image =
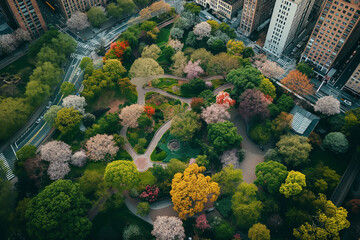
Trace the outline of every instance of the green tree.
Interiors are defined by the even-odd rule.
[[[12,185],[10,182],[5,179],[0,178],[0,193],[1,191],[0,198],[0,224],[1,234],[3,238],[7,235],[7,231],[9,227],[8,223],[10,215],[12,212],[14,208],[14,204],[16,196],[16,194],[13,190]]]
[[[310,78],[314,76],[314,73],[313,68],[306,63],[305,62],[302,62],[298,63],[298,64],[296,68],[298,70],[302,73],[306,75]]]
[[[65,97],[69,95],[74,93],[75,91],[75,85],[73,83],[67,82],[63,82],[61,86],[60,87],[60,91],[62,95],[63,93],[64,97]]]
[[[137,214],[139,214],[141,216],[147,216],[145,215],[149,214],[150,210],[150,206],[148,202],[141,202],[137,205],[136,209],[137,207]]]
[[[27,228],[27,232],[32,239],[45,240],[57,240],[80,239],[84,239],[90,231],[92,224],[86,215],[90,206],[90,202],[85,198],[79,189],[79,185],[73,183],[69,180],[58,180],[49,185],[29,202],[28,209],[26,210]]]
[[[307,187],[311,190],[318,193],[332,193],[335,188],[338,184],[341,176],[334,170],[329,168],[328,166],[318,165],[318,166],[305,169],[303,172],[306,176],[306,179]]]
[[[231,55],[229,55],[223,52],[218,54],[211,57],[207,64],[207,68],[206,68],[209,74],[226,76],[227,73],[232,69],[239,67],[239,62],[237,58]]]
[[[172,57],[175,53],[175,51],[173,47],[169,46],[165,46],[162,51],[162,56],[165,57],[165,60],[166,58],[167,62],[171,62],[171,59]]]
[[[306,187],[306,179],[305,175],[300,172],[294,171],[293,170],[289,172],[285,181],[285,183],[282,183],[279,190],[281,192],[280,193],[284,194],[286,198],[289,198],[291,196],[298,195],[303,189],[303,187]]]
[[[42,83],[42,84],[46,84],[52,88],[60,83],[61,79],[62,70],[57,66],[56,66],[49,62],[45,62],[41,65],[38,65],[34,70],[31,76],[30,77],[30,82],[34,81],[38,81]]]
[[[37,61],[36,65],[39,66],[43,65],[45,62],[49,62],[56,66],[59,66],[66,61],[66,58],[64,54],[60,54],[60,55],[54,50],[48,46],[43,46],[40,51],[37,55]]]
[[[184,6],[185,9],[190,12],[193,13],[197,14],[200,13],[201,9],[201,7],[194,3],[186,3]]]
[[[81,70],[85,70],[85,68],[86,68],[88,64],[93,62],[91,58],[89,57],[83,57],[80,63],[80,65],[79,65]]]
[[[221,240],[225,240],[232,239],[232,238],[234,234],[234,229],[228,222],[224,222],[219,225],[220,226],[215,227],[215,239]]]
[[[277,99],[277,104],[276,104],[279,110],[279,112],[290,112],[294,105],[294,101],[293,101],[292,97],[285,94],[282,94],[278,100]]]
[[[209,160],[206,155],[198,155],[196,159],[195,160],[196,164],[199,166],[203,166],[207,168],[209,164]]]
[[[213,124],[208,125],[208,138],[211,143],[215,148],[217,152],[221,153],[227,150],[240,147],[241,141],[243,140],[242,136],[237,133],[237,129],[232,122],[226,121],[225,122],[221,122]]]
[[[46,84],[42,83],[39,81],[29,81],[26,87],[25,94],[28,100],[35,106],[37,106],[41,104],[46,98],[50,96],[50,87]]]
[[[252,47],[245,47],[242,53],[244,59],[245,58],[249,58],[254,56],[255,55],[254,51]]]
[[[114,17],[116,19],[122,16],[123,15],[123,11],[118,5],[114,3],[111,3],[107,5],[107,16],[110,17]]]
[[[137,58],[131,67],[129,72],[132,77],[146,77],[151,76],[164,74],[164,70],[162,68],[154,59],[148,58]]]
[[[96,193],[99,189],[101,185],[103,182],[103,174],[96,170],[85,170],[83,174],[80,178],[78,183],[79,183],[80,190],[85,196],[89,196],[92,194]]]
[[[339,154],[340,153],[344,153],[348,150],[349,144],[349,143],[346,137],[343,133],[339,132],[330,132],[332,133],[327,134],[323,142],[323,146],[328,149],[335,153]]]
[[[285,133],[287,133],[290,131],[291,127],[292,120],[294,115],[283,112],[282,112],[270,123],[272,124],[271,127],[273,134],[277,137]]]
[[[257,199],[257,188],[253,183],[249,184],[244,182],[239,185],[237,190],[232,198],[232,209],[235,217],[240,228],[248,228],[254,224],[258,222],[263,208],[263,203]]]
[[[255,169],[255,174],[257,178],[254,183],[262,186],[271,194],[275,194],[279,192],[280,185],[284,182],[288,174],[287,168],[283,164],[273,161],[267,161],[269,162],[264,162],[257,165]]]
[[[16,156],[18,160],[23,161],[28,160],[26,159],[32,158],[36,156],[37,147],[32,145],[25,145],[25,146],[20,149],[20,150],[16,152]]]
[[[77,42],[70,36],[68,34],[60,33],[57,37],[52,39],[51,42],[51,46],[59,55],[64,54],[65,56],[69,56],[70,54],[71,53],[75,51],[77,44]]]
[[[250,239],[251,240],[270,240],[270,230],[267,229],[266,225],[260,223],[256,223],[250,228],[248,232],[248,236]]]
[[[285,136],[281,136],[280,141],[276,144],[278,153],[280,154],[284,161],[286,165],[291,166],[298,166],[309,161],[308,156],[309,158],[309,152],[311,151],[312,147],[310,143],[309,142],[308,138],[302,136],[294,135],[283,135]]]
[[[208,51],[204,48],[199,48],[201,49],[196,49],[191,55],[190,61],[191,60],[193,62],[200,60],[200,65],[204,71],[206,71],[207,65],[207,64],[210,60],[212,56],[213,56],[211,52]]]
[[[212,176],[212,180],[218,183],[220,187],[220,190],[222,194],[233,194],[236,190],[239,184],[243,181],[242,170],[240,169],[234,169],[233,165],[231,165],[224,168],[219,172],[215,174]]]
[[[124,68],[122,64],[119,60],[115,59],[109,59],[105,61],[103,68],[104,71],[109,73],[113,79],[114,78],[117,82],[118,79],[122,78],[126,71],[125,66]]]
[[[52,126],[55,122],[55,120],[57,116],[58,111],[62,109],[62,107],[57,105],[52,105],[49,110],[45,113],[44,118],[44,119],[48,124]]]
[[[234,69],[229,72],[226,78],[227,82],[233,83],[234,85],[233,93],[239,96],[243,92],[247,89],[250,89],[255,88],[259,86],[263,77],[261,76],[261,72],[255,68],[251,66],[246,66],[238,69]]]
[[[24,99],[16,98],[4,98],[0,100],[0,127],[0,140],[4,140],[8,138],[20,127],[25,123],[32,109],[30,105],[28,105]]]
[[[250,132],[250,138],[255,142],[259,144],[265,144],[269,142],[272,136],[271,131],[271,124],[269,120],[268,120],[261,124],[255,124],[251,127]]]
[[[70,108],[63,108],[58,111],[55,120],[55,126],[62,134],[66,134],[74,130],[80,126],[80,122],[82,118],[81,113],[72,107]]]
[[[196,131],[198,131],[201,127],[200,116],[194,112],[192,111],[186,111],[176,115],[172,120],[171,123],[170,133],[174,135],[180,139],[184,141],[188,141],[192,139]]]
[[[107,19],[104,12],[101,7],[91,7],[89,11],[87,13],[88,19],[91,25],[98,28],[99,26],[100,28],[101,24],[107,21]]]
[[[123,160],[117,160],[119,161],[114,161],[108,164],[105,170],[104,181],[110,186],[119,190],[120,191],[127,189],[132,189],[130,188],[136,187],[140,180],[139,177],[139,172],[136,167],[134,163],[134,162]]]
[[[276,89],[272,82],[268,79],[267,78],[263,78],[260,83],[259,88],[260,91],[274,99],[276,98]]]

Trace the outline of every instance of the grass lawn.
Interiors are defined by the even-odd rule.
[[[151,225],[137,217],[130,212],[125,205],[122,207],[117,209],[113,208],[114,209],[109,209],[104,212],[99,213],[93,221],[93,224],[91,232],[86,239],[89,240],[120,240],[124,238],[122,236],[124,228],[130,225],[134,224],[139,226],[144,236],[140,239],[153,239],[150,233],[152,230],[152,225]]]
[[[172,24],[169,25],[161,29],[160,30],[160,31],[157,37],[156,44],[159,46],[165,45],[168,42],[170,33],[170,29],[172,28]]]
[[[314,149],[310,154],[309,158],[311,159],[310,163],[307,165],[312,166],[314,166],[322,162],[327,166],[336,171],[338,174],[343,175],[351,159],[351,158],[350,154],[343,154],[337,155],[329,151],[323,151],[320,149]]]
[[[99,161],[100,162],[87,162],[85,166],[83,167],[77,167],[71,166],[71,170],[69,174],[65,177],[71,179],[78,178],[82,176],[85,170],[95,170],[99,173],[103,175],[105,171],[106,165],[107,167],[107,162],[103,162]]]
[[[143,185],[144,188],[146,185],[151,185],[155,184],[156,179],[155,178],[152,173],[153,172],[147,171],[143,172],[141,172],[139,173],[140,181],[140,185]]]

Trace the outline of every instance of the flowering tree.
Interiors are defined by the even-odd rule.
[[[164,74],[164,70],[162,68],[158,63],[158,62],[151,58],[139,58],[137,59],[136,59],[131,67],[129,72],[132,77],[143,77],[159,75]]]
[[[104,135],[97,134],[96,136],[92,137],[86,142],[87,156],[89,158],[95,161],[100,161],[110,157],[110,158],[114,157],[119,149],[113,140],[113,136],[112,135],[102,134]]]
[[[185,232],[181,219],[171,216],[158,216],[155,221],[153,226],[154,226],[153,230],[152,230],[151,234],[156,237],[157,240],[183,240],[185,237]]]
[[[71,158],[71,162],[70,163],[75,166],[79,167],[83,167],[85,164],[87,159],[86,152],[84,150],[80,150],[80,151],[74,153]]]
[[[161,0],[161,1],[154,2],[154,3],[147,7],[142,9],[139,14],[140,15],[139,20],[139,21],[143,21],[159,15],[166,12],[170,11],[171,9],[170,5]]]
[[[69,145],[61,141],[57,141],[55,140],[50,142],[49,142],[44,145],[40,147],[40,153],[41,159],[50,162],[66,162],[70,160],[72,154]]]
[[[195,224],[196,228],[197,228],[203,231],[210,228],[210,226],[208,222],[205,214],[201,214],[196,220],[196,226]]]
[[[215,202],[220,193],[220,189],[217,183],[212,181],[210,176],[205,177],[201,172],[205,171],[205,167],[199,167],[196,163],[190,165],[185,169],[184,173],[176,173],[172,181],[172,189],[170,192],[174,206],[174,209],[179,213],[179,217],[184,219],[188,216],[193,216],[194,214],[202,211],[205,203],[209,202],[207,201]]]
[[[238,168],[239,164],[238,149],[234,148],[223,152],[224,153],[220,156],[220,160],[224,167],[230,166],[231,164],[234,168]]]
[[[231,99],[229,93],[221,91],[221,93],[220,91],[216,97],[216,103],[221,105],[225,107],[225,108],[229,108],[235,104],[235,100]]]
[[[200,75],[204,73],[203,69],[199,66],[200,62],[200,60],[198,60],[194,62],[190,61],[188,63],[185,67],[183,71],[185,72],[183,73],[187,73],[187,78],[190,79],[196,78]]]
[[[269,103],[265,96],[260,90],[256,89],[247,89],[246,91],[241,94],[240,99],[239,109],[240,113],[244,116],[244,118],[248,120],[257,115],[261,116],[262,117],[266,117],[269,115],[269,111],[267,107]]]
[[[201,116],[207,124],[217,123],[219,122],[223,122],[229,119],[230,119],[230,114],[224,106],[219,104],[212,104],[212,105],[206,108],[202,111]]]
[[[204,105],[204,100],[203,98],[199,98],[196,97],[192,98],[190,105],[192,110],[197,113],[200,113],[202,109],[202,108]]]
[[[171,39],[168,43],[168,45],[172,47],[175,51],[181,51],[184,45],[182,42],[176,39]]]
[[[226,45],[228,53],[235,55],[239,55],[243,52],[244,48],[245,47],[243,42],[234,39],[230,39],[227,43],[227,45]]]
[[[19,28],[15,30],[14,33],[13,32],[15,38],[18,43],[25,42],[27,42],[31,40],[31,36],[29,32],[21,28]]]
[[[75,11],[77,12],[72,13],[70,18],[67,20],[66,25],[70,28],[77,30],[82,30],[90,26],[90,24],[88,20],[88,18],[86,14],[79,11]]]
[[[149,46],[145,46],[141,54],[141,57],[144,58],[151,58],[155,60],[157,60],[159,57],[161,53],[161,49],[155,44],[153,44]]]
[[[76,95],[70,95],[66,97],[63,100],[62,106],[66,108],[70,108],[72,107],[76,110],[83,114],[85,113],[85,109],[83,108],[87,105],[86,102],[85,97],[81,97]]]
[[[314,110],[328,116],[338,114],[340,113],[340,103],[337,99],[332,96],[324,96],[317,101],[314,107]]]
[[[47,171],[48,174],[50,179],[53,180],[63,179],[70,171],[70,168],[68,162],[64,162],[56,161],[58,162],[54,162],[50,163],[49,167]]]
[[[121,62],[124,53],[127,47],[129,47],[129,43],[126,41],[118,41],[111,43],[110,48],[106,53],[104,58],[103,60],[105,63],[105,60],[110,59],[119,59]]]
[[[143,193],[141,193],[139,197],[144,200],[150,202],[155,202],[157,200],[159,192],[159,188],[155,186],[147,185]]]
[[[155,114],[155,108],[154,108],[150,106],[145,106],[144,109],[145,114],[150,118]]]
[[[206,22],[202,22],[196,25],[195,26],[193,31],[196,36],[197,36],[197,40],[201,40],[205,37],[210,37],[211,31],[212,29],[210,24]]]
[[[17,46],[17,43],[15,37],[11,34],[3,34],[5,35],[0,35],[0,48],[3,53],[7,54],[15,50]]]
[[[263,54],[259,54],[255,59],[254,65],[258,68],[264,76],[277,79],[281,77],[285,72],[279,65],[272,61],[268,60],[266,56]]]
[[[138,119],[144,111],[144,106],[137,104],[133,104],[122,109],[120,115],[119,113],[119,117],[122,121],[122,125],[128,126],[131,128],[136,128],[138,125],[137,119],[138,121]]]

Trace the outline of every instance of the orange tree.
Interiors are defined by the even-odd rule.
[[[212,181],[210,176],[205,177],[201,172],[205,171],[205,167],[200,167],[196,164],[191,164],[185,169],[184,173],[176,173],[173,178],[172,183],[172,189],[170,192],[174,206],[174,209],[179,213],[179,217],[186,220],[186,216],[193,216],[194,214],[202,211],[205,203],[210,199],[213,203],[217,199],[220,193],[220,188],[217,183]]]
[[[121,62],[122,58],[122,57],[126,49],[129,47],[129,43],[126,41],[116,41],[110,45],[110,49],[106,52],[104,59],[103,58],[104,62],[108,59],[119,59]]]
[[[313,93],[314,92],[313,85],[310,81],[306,75],[297,70],[291,70],[288,75],[280,81],[283,84],[292,91],[293,91],[301,95],[308,95]]]

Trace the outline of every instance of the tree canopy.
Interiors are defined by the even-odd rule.
[[[251,66],[247,66],[240,68],[231,70],[228,74],[226,80],[228,80],[226,81],[234,84],[234,87],[233,92],[238,96],[247,89],[251,89],[259,86],[261,82],[262,79],[261,72],[255,68]]]
[[[134,163],[135,162],[123,160],[117,160],[119,161],[114,161],[109,163],[106,168],[105,171],[104,178],[105,182],[109,184],[112,187],[121,190],[130,189],[136,186],[139,182],[139,172],[136,167]]]
[[[226,150],[227,150],[240,147],[240,144],[243,139],[242,136],[237,133],[237,129],[232,122],[226,121],[225,122],[221,122],[208,125],[208,138],[211,143],[220,154]]]
[[[269,162],[264,162],[257,165],[255,169],[255,174],[257,178],[254,183],[263,186],[269,193],[274,194],[278,193],[279,191],[280,186],[285,180],[288,174],[287,168],[283,164],[273,161],[267,161]]]

